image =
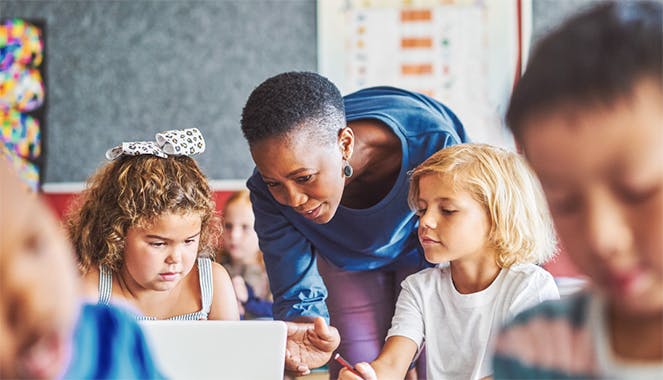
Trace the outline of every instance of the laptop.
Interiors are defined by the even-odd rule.
[[[284,376],[284,364],[287,328],[283,321],[167,321],[139,321],[158,366],[166,377],[173,380],[186,379],[249,379],[282,380]]]

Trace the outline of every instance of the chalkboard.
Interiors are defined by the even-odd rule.
[[[208,149],[196,158],[210,179],[244,179],[250,175],[253,165],[239,126],[241,110],[250,92],[263,80],[280,72],[294,70],[316,70],[316,1],[276,1],[237,0],[226,1],[0,1],[0,16],[44,20],[48,31],[46,43],[47,74],[46,91],[48,106],[45,118],[48,123],[43,182],[82,182],[103,163],[105,150],[123,141],[153,139],[155,133],[165,129],[197,127],[205,134]]]
[[[317,70],[316,0],[122,1],[0,1],[0,17],[19,17],[44,20],[48,32],[46,43],[47,75],[46,146],[43,182],[49,183],[83,181],[103,163],[105,150],[125,140],[152,139],[155,133],[165,129],[195,127],[202,130],[208,143],[208,150],[197,158],[210,179],[245,179],[250,175],[253,165],[239,126],[241,111],[248,94],[263,80],[279,72],[295,70]],[[586,0],[533,0],[533,41],[572,12],[596,1]]]

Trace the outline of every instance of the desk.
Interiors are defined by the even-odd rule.
[[[329,374],[326,368],[322,369],[316,369],[312,371],[309,375],[299,377],[295,377],[294,380],[329,380]]]

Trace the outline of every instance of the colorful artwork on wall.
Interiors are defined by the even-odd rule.
[[[16,18],[0,20],[0,142],[0,156],[7,158],[20,175],[34,190],[39,190],[43,164],[42,151],[43,153],[42,138],[44,131],[45,86],[44,81],[44,41],[43,22],[30,21]]]

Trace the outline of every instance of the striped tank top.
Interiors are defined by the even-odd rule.
[[[200,311],[172,317],[168,320],[207,320],[210,311],[213,293],[212,263],[210,258],[198,258],[197,260],[199,275],[199,281],[201,290],[202,306]],[[99,304],[109,304],[112,292],[112,272],[105,266],[101,264],[99,278]],[[137,320],[156,320],[155,317],[136,315]]]

